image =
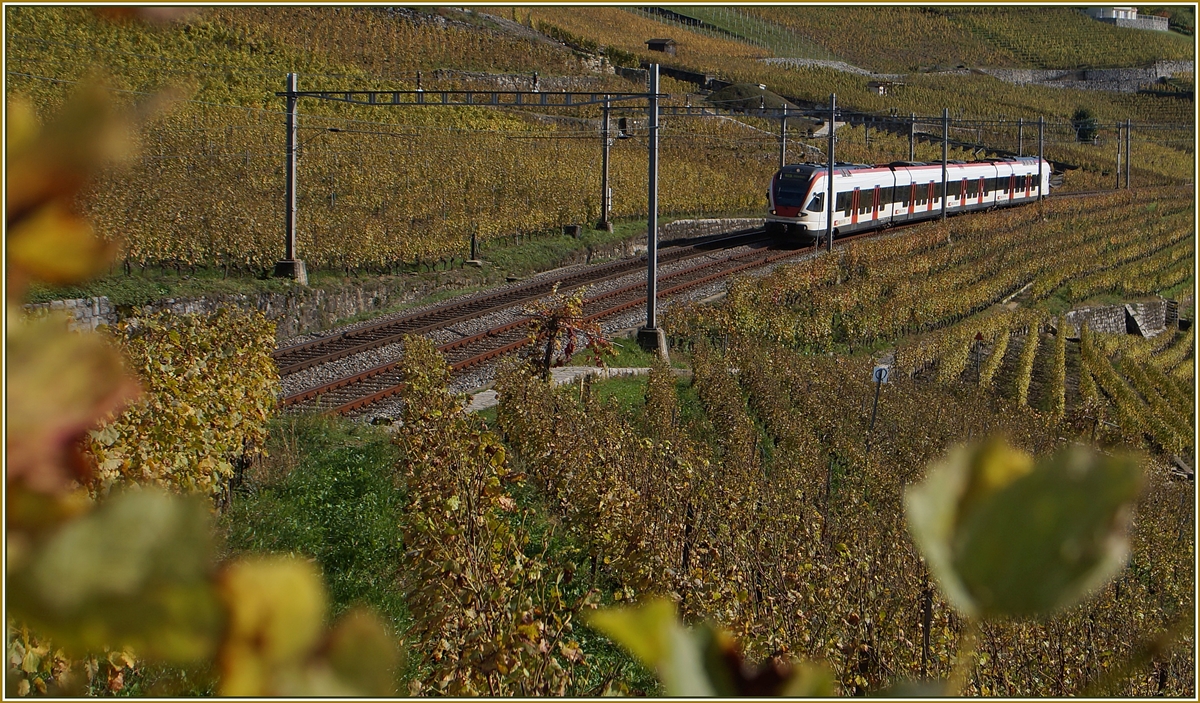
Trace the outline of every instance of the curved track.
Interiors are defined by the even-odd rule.
[[[296,411],[311,410],[330,412],[352,413],[399,392],[402,380],[398,362],[392,362],[318,387],[299,392],[281,399],[280,404]],[[459,373],[520,349],[529,343],[527,332],[528,318],[522,318],[438,347],[450,364],[453,373]],[[784,250],[769,249],[745,252],[705,262],[660,276],[659,296],[668,297],[750,269],[760,267],[806,251],[792,249]],[[584,305],[585,320],[599,320],[616,315],[645,304],[645,282],[639,282],[586,299]]]
[[[274,355],[282,376],[398,342],[406,334],[423,334],[537,300],[557,286],[563,292],[582,286],[613,280],[645,268],[646,260],[644,256],[575,271],[558,278],[551,278],[438,306],[421,312],[277,350]],[[314,411],[352,414],[399,393],[404,388],[398,362],[392,362],[281,398],[280,405],[292,411]],[[659,296],[666,297],[790,257],[816,251],[821,242],[814,242],[811,248],[780,250],[774,248],[738,253],[659,276]],[[527,317],[515,320],[437,347],[450,364],[452,374],[458,374],[529,345]],[[752,230],[705,238],[688,245],[659,250],[659,264],[677,263],[712,254],[726,248],[750,245],[769,239],[763,230]],[[611,317],[645,304],[645,282],[639,282],[586,299],[584,309],[586,320],[593,321]],[[929,222],[923,221],[836,238],[836,246]],[[1112,191],[1058,193],[1055,197],[1087,197]]]
[[[273,355],[281,375],[287,375],[349,356],[396,343],[406,334],[421,334],[535,300],[547,294],[556,286],[563,292],[585,285],[594,284],[614,279],[646,266],[645,256],[579,270],[551,280],[545,280],[449,303],[418,313],[276,350]],[[681,261],[709,254],[716,249],[752,243],[764,239],[765,235],[760,229],[717,238],[706,238],[689,245],[663,249],[659,255],[659,265]]]

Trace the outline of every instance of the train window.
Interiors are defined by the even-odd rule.
[[[835,204],[835,210],[839,211],[843,211],[848,215],[850,211],[850,197],[851,193],[847,192],[837,193]]]
[[[824,193],[819,193],[812,198],[807,207],[807,211],[820,213],[824,211]]]
[[[968,181],[967,186],[967,197],[975,197],[979,194],[978,185],[978,181]]]
[[[933,198],[938,199],[942,198],[942,183],[935,183],[933,186]]]
[[[955,181],[947,184],[947,191],[948,195],[953,197],[957,197],[961,196],[961,182]]]
[[[794,180],[786,180],[780,179],[775,190],[775,201],[777,205],[788,207],[801,207],[804,203],[804,199],[807,194],[807,190],[808,186],[807,182],[802,182]]]
[[[893,188],[889,187],[884,187],[880,189],[879,203],[880,207],[884,207],[893,203]]]
[[[916,188],[915,198],[918,205],[925,204],[929,196],[928,188],[929,188],[927,184],[919,184]]]

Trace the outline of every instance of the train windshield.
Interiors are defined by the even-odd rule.
[[[788,173],[781,174],[776,187],[775,200],[777,205],[788,207],[804,207],[805,197],[808,192],[810,179],[808,174]]]
[[[806,208],[807,211],[819,213],[824,211],[824,193],[819,193],[813,197]]]

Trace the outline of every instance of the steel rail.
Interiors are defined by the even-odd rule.
[[[564,292],[581,286],[608,281],[644,267],[645,257],[613,262],[551,280],[539,281],[503,291],[482,294],[468,299],[445,304],[428,310],[276,350],[272,355],[282,376],[398,342],[406,334],[420,334],[479,317],[541,297],[556,285]],[[710,254],[713,246],[737,246],[756,242],[766,238],[763,230],[755,229],[672,248],[663,257],[664,262],[677,262]]]
[[[382,365],[357,374],[288,396],[280,400],[280,405],[285,407],[307,404],[326,412],[348,413],[395,394],[402,381],[398,361]],[[528,344],[527,328],[528,318],[518,320],[439,346],[438,351],[449,357],[451,371],[460,372],[516,350]],[[765,256],[760,252],[748,252],[705,263],[665,276],[664,280],[679,280],[734,262],[735,266],[684,281],[661,291],[665,295],[670,295],[785,258],[803,254],[803,250],[789,250],[778,254]],[[591,321],[620,313],[645,303],[644,284],[638,283],[598,295],[585,301],[585,309],[603,301],[623,297],[628,298],[586,316],[584,320]],[[457,359],[461,352],[485,342],[491,342],[486,348]],[[359,392],[348,395],[344,390],[358,385],[370,391],[367,396]],[[369,397],[375,400],[363,402]]]

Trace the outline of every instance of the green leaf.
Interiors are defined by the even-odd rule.
[[[176,497],[151,488],[115,495],[88,514],[69,523],[50,536],[22,571],[10,575],[12,607],[63,647],[78,654],[99,650],[106,645],[130,646],[146,659],[191,660],[207,655],[214,647],[219,618],[215,596],[206,578],[211,565],[209,514],[202,502]]]
[[[944,594],[961,612],[984,617],[1027,617],[1044,615],[1072,604],[1114,576],[1128,554],[1127,519],[1142,485],[1138,462],[1130,457],[1097,456],[1082,447],[1071,447],[1028,468],[1028,457],[1001,442],[991,441],[981,446],[955,448],[945,459],[932,466],[925,481],[906,490],[906,515],[911,532]]]
[[[717,694],[704,669],[700,643],[695,635],[678,622],[674,603],[664,599],[657,599],[640,606],[596,611],[587,618],[588,624],[623,646],[646,665],[656,671],[668,696],[712,696]]]
[[[1034,472],[1012,483],[971,514],[963,523],[954,565],[985,615],[1033,616],[1048,613],[1070,605],[1108,581],[1124,565],[1129,549],[1125,525],[1141,487],[1141,474],[1137,462],[1127,457],[1096,456],[1080,448],[1071,448],[1039,464]]]

